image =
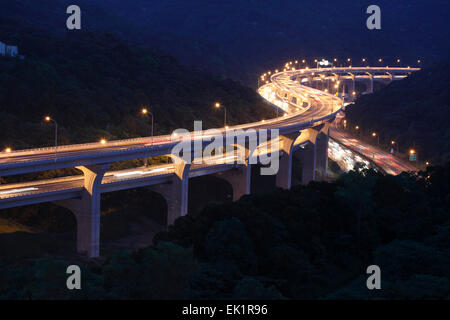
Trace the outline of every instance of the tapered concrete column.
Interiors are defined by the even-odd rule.
[[[315,180],[316,164],[316,146],[314,143],[308,142],[305,147],[297,150],[293,154],[295,159],[301,161],[302,173],[302,178],[300,183],[303,185],[309,184],[308,183]]]
[[[251,181],[251,164],[246,164],[239,168],[219,173],[214,175],[225,180],[231,184],[233,191],[233,201],[237,201],[244,195],[250,194],[251,190],[250,191]]]
[[[367,73],[369,76],[369,84],[368,93],[373,93],[374,87],[374,83],[373,74],[369,73]]]
[[[296,161],[296,160],[300,161],[302,170],[302,178],[300,182],[302,184],[306,184],[311,181],[315,180],[316,166],[316,147],[317,137],[321,131],[329,129],[328,128],[327,124],[320,126],[316,128],[311,128],[302,130],[300,135],[294,143],[296,149],[293,155],[293,160]]]
[[[105,164],[99,165],[76,167],[84,173],[84,188],[81,199],[71,199],[57,202],[57,204],[67,208],[75,214],[77,222],[77,251],[80,253],[86,253],[90,257],[98,257],[100,254],[100,212],[101,184],[104,174],[109,169],[109,164]]]
[[[166,199],[168,211],[167,224],[170,225],[179,217],[187,215],[188,211],[188,198],[189,176],[190,165],[181,159],[171,155],[174,163],[175,173],[173,180],[170,184],[156,185],[151,188],[152,190],[161,194]]]
[[[188,197],[189,175],[190,165],[180,159],[176,159],[174,165],[175,163],[175,176],[172,184],[171,197],[171,201],[168,202],[168,225],[172,224],[178,217],[187,215],[188,209]]]
[[[317,136],[316,147],[316,168],[318,175],[316,178],[324,179],[327,177],[328,157],[328,147],[329,135],[322,132]]]
[[[352,93],[356,90],[355,79],[355,75],[351,73],[350,74],[352,78],[351,82],[352,84],[351,88],[351,92],[348,93],[350,97],[353,97]]]
[[[301,133],[294,133],[289,135],[282,135],[279,137],[280,141],[280,147],[281,155],[279,159],[279,167],[278,172],[276,176],[276,187],[284,189],[291,189],[292,173],[292,152],[295,141]]]
[[[290,189],[291,187],[292,173],[292,153],[288,154],[287,154],[283,152],[279,160],[279,170],[276,176],[276,186],[279,188],[286,189]]]

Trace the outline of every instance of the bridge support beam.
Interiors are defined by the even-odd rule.
[[[280,149],[281,155],[279,159],[279,169],[276,175],[276,187],[284,189],[291,189],[292,173],[292,153],[295,141],[301,133],[294,133],[289,135],[283,135],[279,137],[280,141]]]
[[[301,179],[300,184],[305,185],[311,181],[315,181],[316,163],[316,146],[314,143],[308,142],[304,147],[299,149],[295,151],[293,155],[296,160],[300,161],[302,173],[301,174],[302,178]]]
[[[109,164],[99,165],[76,167],[84,173],[84,189],[82,193],[81,199],[72,199],[55,202],[57,204],[63,206],[70,210],[75,214],[77,222],[77,251],[80,253],[85,253],[91,258],[98,257],[100,254],[100,202],[101,194],[100,190],[103,177],[109,167]]]
[[[250,194],[251,190],[251,164],[247,164],[239,168],[219,173],[214,175],[225,180],[231,184],[233,191],[233,201],[237,201],[244,195]]]
[[[349,73],[351,77],[351,93],[349,90],[348,95],[353,98],[353,91],[354,93],[356,89],[356,85],[355,74],[351,73]]]
[[[170,184],[156,185],[152,187],[152,190],[161,194],[166,199],[168,212],[167,221],[167,225],[171,225],[179,217],[187,215],[188,211],[188,200],[189,174],[190,164],[188,164],[180,158],[171,157],[174,159],[175,172],[175,176]]]
[[[369,93],[373,93],[374,89],[374,78],[372,73],[365,73],[368,74],[369,78],[369,86],[367,92]]]
[[[328,146],[329,138],[328,129],[327,127],[326,132],[326,133],[322,132],[317,136],[316,145],[316,167],[317,173],[316,178],[323,179],[327,178],[328,156]]]
[[[302,146],[296,148],[295,152],[293,153],[294,161],[296,160],[300,161],[301,165],[301,179],[300,184],[307,184],[311,181],[316,179],[317,151],[317,145],[319,133],[328,132],[329,124],[324,124],[316,128],[311,128],[302,130],[300,136],[294,141],[295,146]],[[320,142],[325,143],[324,140]]]

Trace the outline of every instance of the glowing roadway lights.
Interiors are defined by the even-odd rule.
[[[48,123],[53,122],[55,126],[55,162],[57,157],[58,137],[58,125],[56,121],[49,116],[45,116],[44,119],[44,121]]]
[[[214,106],[216,109],[220,109],[222,106],[224,109],[224,127],[227,129],[228,128],[227,123],[227,110],[225,106],[221,105],[221,103],[217,102],[216,102]]]

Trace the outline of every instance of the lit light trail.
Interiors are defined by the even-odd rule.
[[[17,193],[20,193],[34,191],[40,190],[38,188],[34,187],[30,187],[28,188],[12,189],[13,190],[2,191],[1,190],[0,195],[5,195]]]

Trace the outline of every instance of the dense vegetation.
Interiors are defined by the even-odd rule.
[[[219,204],[207,207],[197,215],[189,215],[178,219],[168,232],[157,235],[153,247],[137,251],[120,251],[106,260],[83,264],[83,290],[74,293],[65,289],[65,268],[74,261],[48,257],[1,265],[0,270],[0,297],[20,299],[57,298],[150,298],[163,299],[186,298],[252,298],[256,299],[309,298],[387,298],[391,299],[450,298],[449,242],[450,238],[450,162],[442,167],[431,167],[417,175],[405,173],[399,176],[384,176],[373,171],[345,173],[336,183],[311,183],[307,186],[296,187],[289,191],[278,190],[272,193],[246,196],[234,203]],[[373,264],[379,265],[382,273],[382,290],[369,291],[366,287],[366,267]]]
[[[429,161],[433,163],[441,163],[450,160],[450,60],[446,60],[436,65],[414,73],[402,81],[394,82],[373,94],[360,97],[353,106],[349,107],[346,113],[349,128],[354,131],[355,124],[360,126],[360,130],[364,137],[369,138],[373,131],[378,132],[380,137],[380,143],[388,147],[392,139],[398,143],[400,151],[406,152],[414,147],[417,151],[419,161]]]
[[[9,21],[0,21],[0,40],[19,45],[21,52],[27,59],[15,59],[0,57],[0,149],[9,146],[14,149],[53,145],[53,124],[42,124],[43,117],[48,114],[55,118],[59,124],[60,143],[94,142],[103,137],[113,139],[150,135],[150,119],[139,114],[141,106],[149,106],[155,117],[155,134],[166,134],[177,128],[193,129],[193,120],[204,120],[203,127],[221,127],[223,123],[223,110],[214,110],[213,105],[216,100],[227,106],[229,122],[233,124],[253,121],[274,116],[273,110],[259,98],[256,92],[231,80],[220,79],[208,73],[181,66],[174,58],[155,51],[129,46],[111,34],[86,32],[70,33],[57,36],[20,26]]]

